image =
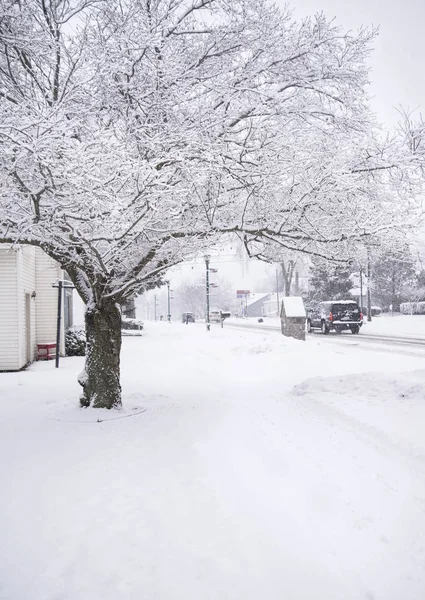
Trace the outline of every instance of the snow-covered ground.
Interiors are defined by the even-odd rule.
[[[319,335],[307,345],[269,332],[231,330],[214,326],[209,334],[202,325],[148,324],[143,336],[123,339],[123,410],[112,412],[78,409],[76,376],[83,366],[80,358],[63,359],[58,371],[52,362],[36,364],[27,372],[0,374],[1,421],[0,426],[0,600],[260,600],[423,600],[425,587],[425,375],[422,358],[323,344]]]
[[[397,313],[393,316],[389,313],[385,313],[373,318],[371,322],[367,322],[365,317],[363,331],[368,333],[380,335],[392,335],[425,337],[425,315],[405,315]]]
[[[361,332],[376,335],[418,337],[425,337],[425,315],[404,315],[397,313],[392,316],[390,313],[384,313],[376,317],[373,317],[371,322],[368,322],[365,315]],[[263,323],[258,323],[258,318],[250,318],[246,319],[236,318],[232,318],[225,321],[226,324],[253,325],[260,326],[265,328],[276,327],[280,327],[280,319],[275,317],[263,317]]]

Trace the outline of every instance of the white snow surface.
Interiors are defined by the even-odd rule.
[[[282,301],[284,305],[285,309],[285,313],[287,317],[305,317],[306,313],[302,297],[293,297],[283,297]]]
[[[373,318],[371,322],[367,322],[366,316],[364,319],[364,331],[372,334],[383,335],[396,335],[410,337],[421,337],[425,338],[425,315],[411,315],[395,314],[392,317],[390,313],[385,313]]]
[[[122,372],[124,409],[120,411],[81,409],[77,406],[79,387],[75,379],[84,366],[81,357],[62,359],[58,370],[52,362],[38,363],[25,372],[0,374],[0,484],[0,600],[225,600],[423,600],[425,587],[425,375],[422,358],[322,343],[320,336],[305,344],[271,332],[252,332],[195,325],[148,323],[143,336],[123,339]]]

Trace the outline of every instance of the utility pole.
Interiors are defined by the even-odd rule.
[[[360,306],[362,314],[363,314],[363,270],[361,266],[360,268]]]
[[[59,354],[60,342],[61,324],[62,302],[62,289],[63,281],[59,279],[58,284],[58,290],[57,323],[56,349],[55,363],[55,367],[58,368],[59,366]]]
[[[210,293],[209,274],[209,270],[210,256],[207,254],[204,256],[206,268],[206,325],[207,331],[210,331]]]
[[[367,263],[367,320],[368,322],[372,321],[371,306],[371,274],[370,255],[369,250],[368,248]]]
[[[154,298],[154,321],[158,320],[157,319],[157,297],[155,293]]]
[[[171,282],[167,281],[167,285],[168,301],[168,314],[167,316],[168,322],[171,322],[171,313],[170,296],[170,283]]]

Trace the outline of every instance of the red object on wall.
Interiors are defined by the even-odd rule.
[[[45,344],[37,344],[37,360],[49,360],[55,358],[56,354],[56,343],[47,343]]]

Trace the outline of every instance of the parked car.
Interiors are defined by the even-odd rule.
[[[358,334],[363,323],[363,316],[357,302],[350,300],[336,300],[334,301],[328,301],[319,303],[316,308],[311,309],[308,313],[307,322],[307,331],[311,332],[315,330],[319,330],[324,334],[328,334],[331,330],[339,333],[345,330],[350,330],[354,334]]]
[[[381,314],[382,312],[382,311],[381,307],[377,306],[371,306],[371,316],[377,316]]]
[[[182,322],[185,323],[195,323],[195,316],[193,313],[189,312],[186,312],[182,314]]]
[[[214,310],[210,310],[209,317],[210,319],[210,323],[220,323],[221,321],[221,311],[216,309],[212,309]]]

